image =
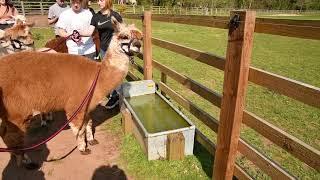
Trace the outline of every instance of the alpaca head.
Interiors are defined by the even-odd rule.
[[[121,48],[121,51],[129,56],[133,56],[134,54],[141,53],[141,43],[143,35],[142,34],[140,30],[136,28],[134,24],[130,25],[127,25],[123,23],[119,23],[114,17],[111,17],[112,24],[114,29],[114,36],[113,41],[115,41],[116,45]]]
[[[29,24],[22,21],[18,20],[16,24],[13,27],[0,31],[0,41],[1,47],[2,47],[8,50],[8,53],[13,53],[19,51],[30,50],[34,50],[34,42],[33,37],[30,31],[31,27],[34,25],[33,23]]]

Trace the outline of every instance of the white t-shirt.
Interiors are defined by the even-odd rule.
[[[80,32],[88,28],[90,25],[92,14],[89,10],[85,9],[82,9],[79,13],[75,13],[71,8],[62,12],[56,25],[59,28],[66,30],[67,33],[70,34],[75,30],[79,31]],[[94,43],[92,37],[81,37],[81,41],[80,45],[79,45],[73,41],[74,40],[69,39],[65,42],[68,48],[68,52],[69,54],[73,54],[84,55],[93,53],[97,50]]]

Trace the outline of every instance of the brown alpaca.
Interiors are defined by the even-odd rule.
[[[32,23],[25,23],[17,19],[17,23],[12,27],[5,30],[0,30],[0,39],[1,43],[0,48],[0,56],[17,52],[24,51],[30,51],[34,50],[34,42],[30,29],[34,24]]]
[[[71,129],[77,137],[78,149],[83,154],[88,154],[89,152],[86,146],[85,138],[89,144],[94,144],[97,142],[94,138],[92,132],[92,121],[89,117],[89,112],[94,109],[101,99],[102,99],[114,89],[120,85],[127,74],[128,70],[130,56],[140,51],[142,35],[140,31],[133,25],[120,24],[115,18],[111,18],[115,31],[106,56],[101,63],[88,60],[87,58],[80,56],[58,53],[26,52],[16,53],[0,58],[0,134],[7,146],[8,147],[21,147],[26,145],[23,139],[28,127],[27,119],[35,109],[41,112],[46,112],[58,110],[65,110],[68,119],[78,107],[87,93],[101,65],[101,70],[93,96],[87,110],[83,108],[70,125]],[[24,154],[14,154],[20,159],[25,159],[24,164],[25,165],[31,162]]]
[[[68,50],[66,44],[66,39],[62,37],[58,37],[60,38],[55,38],[48,41],[45,45],[46,48],[48,48],[52,49],[57,52],[64,53],[68,53]],[[98,53],[100,49],[100,42],[99,35],[97,31],[95,31],[93,35],[93,40],[96,46],[96,52]]]

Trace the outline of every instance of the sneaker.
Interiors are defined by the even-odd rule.
[[[112,95],[111,97],[105,106],[107,109],[111,109],[118,105],[119,103],[119,95]]]

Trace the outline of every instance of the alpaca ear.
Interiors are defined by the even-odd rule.
[[[112,26],[115,32],[119,32],[120,30],[120,24],[114,16],[111,16],[111,18]]]

